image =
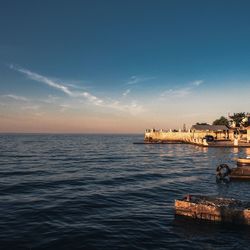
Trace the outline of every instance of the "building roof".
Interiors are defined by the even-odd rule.
[[[208,125],[193,125],[191,128],[191,130],[195,130],[208,131],[218,131],[229,130],[229,128],[227,126],[223,125],[212,125],[206,124]]]

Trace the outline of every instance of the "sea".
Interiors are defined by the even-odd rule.
[[[244,182],[216,183],[215,170],[219,164],[226,163],[231,167],[235,167],[235,158],[250,155],[247,149],[221,148],[205,148],[183,144],[132,144],[143,141],[143,135],[110,135],[62,134],[0,134],[0,249],[98,249],[102,250],[129,249],[250,249],[250,227],[239,225],[195,221],[174,216],[174,200],[189,194],[200,194],[234,198],[249,201],[250,197],[250,182]]]

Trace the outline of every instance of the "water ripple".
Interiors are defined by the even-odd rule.
[[[187,193],[203,193],[250,200],[249,188],[250,182],[236,182],[225,185],[217,185],[214,178],[215,166],[223,162],[231,165],[235,164],[233,158],[247,154],[244,148],[239,150],[212,148],[201,148],[190,145],[134,145],[133,142],[141,140],[144,136],[116,135],[0,135],[0,210],[0,249],[156,249],[248,249],[250,232],[249,227],[244,227],[197,222],[175,218],[173,207],[174,199],[181,197]]]

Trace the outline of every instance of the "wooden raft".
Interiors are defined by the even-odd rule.
[[[218,198],[211,197],[207,196],[189,195],[181,200],[175,200],[175,214],[177,215],[190,217],[194,219],[198,219],[203,220],[219,222],[227,222],[239,224],[245,224],[250,225],[250,203],[243,202],[235,200],[236,199]]]

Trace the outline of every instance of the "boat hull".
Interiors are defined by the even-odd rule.
[[[248,180],[250,180],[250,166],[240,166],[239,168],[239,166],[236,168],[231,169],[231,173],[229,175],[230,179]]]
[[[238,158],[237,161],[237,165],[240,166],[250,166],[250,158]]]

